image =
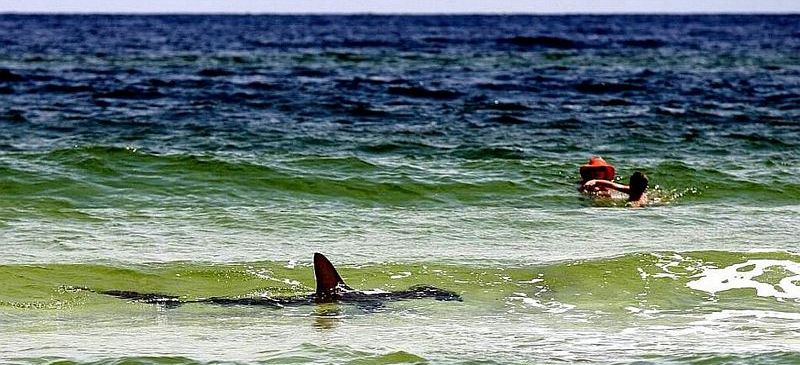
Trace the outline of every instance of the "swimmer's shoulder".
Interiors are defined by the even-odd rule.
[[[644,193],[638,200],[634,201],[628,201],[626,204],[627,207],[636,208],[640,208],[645,206],[649,204],[649,199],[647,193]]]

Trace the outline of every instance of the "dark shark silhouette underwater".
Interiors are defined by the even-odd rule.
[[[314,271],[316,283],[316,292],[301,296],[273,297],[247,297],[243,298],[213,297],[188,300],[182,300],[179,296],[156,293],[142,293],[133,291],[113,290],[106,290],[100,291],[87,288],[71,288],[75,290],[84,290],[138,302],[154,304],[172,308],[185,304],[200,303],[229,306],[260,306],[278,308],[329,303],[351,304],[365,310],[372,310],[382,307],[384,302],[428,298],[443,301],[462,301],[461,296],[454,292],[425,285],[413,286],[405,290],[388,292],[381,291],[373,292],[364,292],[353,289],[345,283],[331,262],[322,253],[314,253]]]

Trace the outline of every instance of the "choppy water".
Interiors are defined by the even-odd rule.
[[[793,364],[800,361],[800,240],[800,16],[462,16],[458,17],[284,16],[0,16],[0,361],[25,364],[68,363],[482,363]],[[64,289],[64,285],[163,292],[193,298],[209,296],[294,295],[313,290],[310,259],[314,251],[326,252],[354,288],[392,290],[423,283],[461,292],[464,302],[413,301],[390,303],[371,314],[347,305],[281,309],[195,305],[169,309]],[[625,179],[637,169],[650,175],[655,205],[641,210],[624,209],[621,203],[593,203],[576,194],[577,169],[592,153],[605,156]]]

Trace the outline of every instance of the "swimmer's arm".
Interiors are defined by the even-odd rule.
[[[589,180],[582,186],[587,187],[596,186],[616,190],[627,194],[630,190],[629,186],[617,183],[607,180],[597,179]]]

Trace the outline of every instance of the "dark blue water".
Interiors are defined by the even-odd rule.
[[[4,133],[0,145],[7,151],[90,145],[135,145],[154,151],[248,151],[299,150],[326,153],[382,153],[445,154],[467,158],[487,156],[514,158],[589,152],[634,155],[657,153],[662,157],[683,157],[750,150],[797,149],[798,130],[800,28],[797,16],[422,16],[39,16],[7,15],[0,17],[0,86]]]

